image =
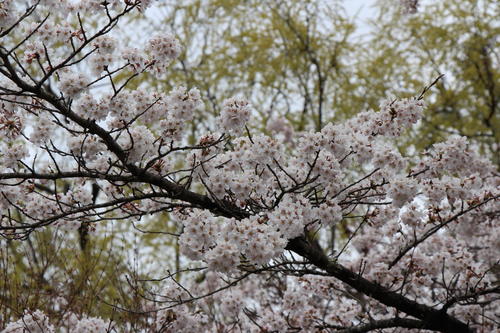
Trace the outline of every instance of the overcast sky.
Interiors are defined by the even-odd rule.
[[[370,8],[374,2],[375,1],[357,0],[348,0],[343,2],[345,7],[348,11],[350,15],[354,15],[361,8],[361,16],[365,15],[365,17],[370,14]]]
[[[358,34],[363,34],[367,33],[369,29],[366,23],[367,19],[374,18],[375,12],[372,6],[376,2],[373,0],[344,0],[343,2],[349,16],[352,17],[358,14],[356,22],[358,26]]]

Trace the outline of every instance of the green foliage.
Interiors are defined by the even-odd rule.
[[[379,13],[372,21],[372,31],[362,38],[355,38],[354,20],[347,17],[341,2],[323,1],[235,1],[200,0],[187,3],[166,3],[163,16],[153,28],[158,30],[168,24],[186,48],[178,66],[166,82],[161,82],[168,89],[177,84],[199,87],[203,92],[208,112],[201,112],[194,127],[204,130],[211,125],[210,119],[217,114],[224,99],[235,94],[242,94],[251,100],[260,117],[253,125],[259,131],[265,131],[268,119],[285,117],[296,130],[319,129],[327,122],[344,119],[358,112],[377,108],[380,101],[388,97],[413,97],[442,73],[446,76],[425,96],[429,106],[422,126],[418,127],[401,146],[404,150],[411,146],[418,148],[427,147],[452,133],[467,136],[479,145],[483,151],[498,156],[499,127],[498,102],[500,98],[498,37],[500,28],[497,18],[500,12],[498,1],[455,0],[431,2],[414,15],[403,15],[395,2],[391,0],[378,1],[376,7]]]
[[[500,68],[499,47],[500,23],[498,19],[500,12],[500,2],[492,0],[479,1],[473,0],[465,1],[445,1],[431,2],[414,15],[402,16],[394,7],[391,1],[380,1],[380,14],[373,22],[374,29],[372,46],[366,55],[367,75],[373,78],[377,90],[386,83],[387,92],[400,96],[414,94],[440,74],[446,75],[426,96],[428,106],[423,123],[403,145],[421,148],[427,147],[451,134],[466,136],[495,158],[498,165],[500,133],[499,105],[500,95]],[[376,72],[382,68],[383,73]]]
[[[234,2],[209,0],[192,2],[188,5],[182,4],[165,5],[165,15],[153,29],[163,28],[170,22],[174,22],[170,27],[185,47],[181,60],[165,82],[166,90],[177,84],[198,87],[204,96],[208,112],[199,115],[198,126],[203,130],[208,124],[206,115],[217,115],[223,100],[237,93],[250,98],[260,117],[254,125],[264,131],[267,120],[272,117],[286,117],[298,130],[320,128],[336,113],[352,113],[351,107],[344,102],[350,94],[351,67],[349,63],[354,47],[349,39],[355,28],[338,2],[297,1],[254,1]]]
[[[3,241],[0,253],[0,307],[3,311],[2,318],[7,321],[20,315],[26,309],[44,309],[48,314],[58,308],[53,304],[60,301],[67,304],[66,308],[74,313],[79,314],[85,313],[109,317],[113,315],[114,309],[103,302],[134,308],[134,293],[125,278],[133,273],[123,262],[123,251],[114,251],[117,241],[111,237],[99,237],[95,235],[91,235],[86,251],[81,251],[77,235],[52,229],[47,229],[33,234],[25,241]],[[60,314],[56,311],[53,315],[55,319]]]

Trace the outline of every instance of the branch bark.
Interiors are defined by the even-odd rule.
[[[387,306],[393,307],[422,321],[422,329],[426,329],[444,332],[467,333],[472,332],[468,325],[447,314],[446,311],[442,311],[416,302],[407,298],[376,283],[370,281],[362,277],[343,266],[337,263],[330,261],[326,255],[316,246],[314,246],[303,237],[299,237],[290,241],[287,246],[287,249],[296,253],[309,260],[313,264],[319,268],[324,270],[332,276],[342,281],[358,291],[374,299]]]

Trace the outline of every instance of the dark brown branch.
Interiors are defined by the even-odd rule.
[[[311,263],[360,292],[374,299],[387,306],[393,307],[405,313],[421,320],[423,324],[422,329],[428,329],[442,332],[469,333],[473,331],[466,324],[447,314],[446,311],[441,311],[425,305],[416,302],[407,298],[376,283],[370,281],[366,279],[337,263],[330,261],[318,246],[313,246],[303,237],[299,237],[290,241],[287,246],[287,249],[294,252],[311,261]]]
[[[341,333],[361,333],[368,332],[379,329],[398,327],[409,328],[422,329],[423,325],[423,322],[419,320],[404,318],[391,318],[393,319],[380,320],[365,324],[361,324],[350,328],[341,329],[334,332]]]

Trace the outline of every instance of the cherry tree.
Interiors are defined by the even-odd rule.
[[[105,299],[116,311],[133,311],[144,317],[143,331],[166,332],[344,332],[391,331],[498,332],[500,312],[498,275],[500,242],[499,210],[500,180],[496,167],[463,137],[454,136],[412,156],[404,156],[394,147],[407,128],[417,126],[425,105],[424,96],[439,78],[410,99],[387,98],[376,111],[363,111],[341,124],[328,123],[320,130],[273,137],[251,131],[252,106],[241,95],[225,100],[219,116],[206,126],[213,130],[199,135],[195,145],[188,144],[189,122],[204,108],[198,89],[179,87],[167,93],[146,85],[131,89],[131,82],[149,74],[168,81],[168,67],[183,50],[174,35],[161,32],[134,46],[120,44],[118,29],[132,29],[126,17],[145,11],[152,1],[139,0],[75,1],[45,0],[20,2],[5,0],[0,2],[0,233],[4,240],[22,242],[43,228],[56,228],[61,232],[71,232],[85,226],[97,234],[106,223],[124,223],[166,212],[182,226],[182,233],[162,236],[178,238],[185,268],[161,278],[162,290],[145,289],[139,310],[124,309]],[[124,322],[72,313],[57,305],[63,319],[56,321],[40,309],[29,309],[9,323],[2,332],[111,332],[134,331]],[[325,229],[336,225],[341,231],[331,252],[325,249]]]

